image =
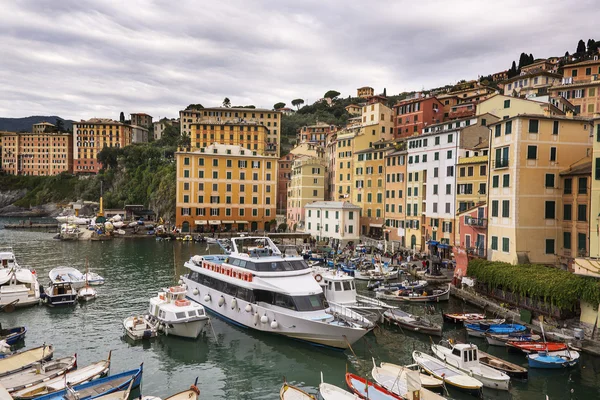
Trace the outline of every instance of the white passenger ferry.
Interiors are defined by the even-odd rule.
[[[184,265],[191,271],[182,278],[187,288],[187,296],[191,299],[236,325],[261,331],[279,334],[314,344],[343,349],[347,348],[366,334],[371,327],[365,327],[365,319],[359,314],[351,310],[340,313],[330,309],[321,288],[313,277],[312,271],[301,256],[285,256],[268,237],[240,237],[232,239],[231,253],[226,256],[194,256]]]

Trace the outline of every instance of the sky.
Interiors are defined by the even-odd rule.
[[[485,1],[481,0],[361,1],[341,0],[263,1],[241,0],[214,1],[70,0],[3,0],[0,15],[0,117],[23,117],[33,115],[55,115],[76,120],[98,117],[118,119],[120,113],[146,112],[156,118],[179,116],[177,112],[192,103],[218,107],[227,96],[234,105],[250,105],[269,108],[281,100],[291,107],[291,99],[300,98],[311,104],[330,89],[340,91],[342,96],[355,95],[358,87],[371,86],[379,93],[386,87],[388,95],[440,86],[504,70],[524,51],[537,58],[563,55],[565,51],[574,52],[578,41],[599,36],[597,26],[600,14],[597,0],[526,0]]]

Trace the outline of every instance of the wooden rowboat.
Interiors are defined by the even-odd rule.
[[[316,397],[307,393],[304,391],[294,386],[290,385],[284,380],[284,382],[280,390],[280,400],[316,400]]]
[[[200,391],[197,386],[198,378],[196,378],[195,383],[191,385],[189,389],[175,394],[163,399],[164,400],[197,400],[200,394]],[[147,396],[147,400],[158,399],[155,397],[151,396]],[[95,400],[116,400],[114,399],[110,399],[103,398]],[[146,400],[146,397],[142,397],[142,400]],[[123,399],[127,400],[127,398]]]
[[[420,377],[420,372],[411,370],[403,370],[398,373],[393,370],[381,367],[377,367],[373,361],[372,377],[381,386],[395,394],[405,399],[411,399],[416,397],[422,400],[445,400],[445,398],[423,387]]]
[[[514,364],[484,352],[478,349],[478,357],[480,363],[486,365],[499,371],[503,372],[512,378],[524,380],[528,379],[528,372],[527,368]]]
[[[389,292],[390,291],[376,292],[376,298],[377,298],[395,301],[403,301],[412,303],[431,302],[448,301],[450,296],[450,285],[445,289],[437,289],[407,290],[401,290]]]
[[[33,364],[44,360],[48,360],[52,358],[54,349],[52,345],[46,345],[24,351],[16,352],[6,356],[4,358],[0,358],[0,377],[14,373],[25,369],[29,367]]]
[[[442,380],[430,375],[420,373],[418,364],[413,364],[405,366],[400,366],[395,364],[382,362],[380,364],[380,368],[390,371],[396,375],[409,372],[410,371],[419,372],[419,376],[421,384],[424,388],[437,390],[442,388],[444,384]]]
[[[6,329],[2,329],[0,323],[0,341],[5,341],[9,345],[14,344],[25,337],[26,331],[27,331],[25,327],[21,327]]]
[[[38,363],[34,364],[27,368],[11,374],[0,377],[0,385],[4,386],[9,393],[29,387],[57,377],[61,377],[68,371],[77,367],[77,356],[66,357],[47,362],[42,364]]]
[[[323,382],[323,375],[321,371],[321,382],[319,386],[319,393],[323,400],[359,400],[361,399],[358,395],[348,392],[345,390],[334,385]]]
[[[385,320],[390,323],[411,331],[431,335],[442,336],[442,326],[434,323],[425,318],[418,316],[416,316],[399,309],[391,309],[386,311],[382,314]]]
[[[517,349],[522,351],[526,353],[535,353],[545,351],[550,352],[554,352],[559,351],[568,350],[568,345],[564,343],[556,342],[535,342],[531,341],[527,342],[523,341],[509,341],[505,344],[509,347]]]
[[[462,323],[466,321],[474,321],[483,320],[486,318],[485,314],[477,313],[443,313],[443,319],[448,322],[455,323]]]
[[[417,351],[413,351],[413,359],[423,370],[439,379],[442,379],[445,383],[463,391],[480,396],[482,392],[483,385],[481,382],[456,368],[447,364],[443,361],[437,359],[427,354]]]
[[[398,400],[403,400],[402,397],[393,393],[376,383],[368,381],[367,379],[351,373],[346,373],[346,382],[349,388],[361,398],[364,399]]]

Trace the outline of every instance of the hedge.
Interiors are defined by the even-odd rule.
[[[524,265],[516,265],[500,262],[493,262],[485,260],[476,259],[469,261],[468,270],[468,275],[475,278],[481,283],[485,284],[491,289],[497,288],[510,291],[518,295],[541,300],[561,309],[572,310],[576,308],[581,300],[596,306],[600,303],[600,280],[593,278],[579,276],[567,271],[541,265],[528,264]]]

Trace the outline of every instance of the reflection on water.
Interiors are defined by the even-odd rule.
[[[90,269],[105,277],[107,283],[99,288],[98,300],[68,308],[33,307],[8,314],[0,314],[0,322],[5,326],[27,326],[28,331],[25,343],[27,347],[50,343],[55,344],[57,357],[77,353],[81,366],[107,357],[109,350],[113,350],[113,373],[135,368],[144,361],[143,394],[164,397],[187,388],[198,376],[202,399],[277,399],[283,377],[312,393],[316,391],[322,370],[326,381],[345,388],[344,375],[346,370],[370,376],[373,356],[376,360],[402,364],[412,363],[412,350],[429,351],[430,338],[416,333],[402,332],[399,328],[382,326],[354,345],[353,350],[344,352],[322,349],[274,335],[264,334],[232,326],[213,316],[213,326],[218,342],[210,331],[196,341],[163,335],[149,342],[132,344],[124,338],[122,324],[124,317],[146,310],[149,298],[155,295],[157,290],[175,284],[184,272],[183,264],[191,255],[207,253],[207,244],[172,242],[157,242],[151,238],[114,240],[109,242],[59,242],[52,240],[52,233],[0,230],[0,246],[14,246],[20,264],[33,266],[46,286],[50,269],[60,265],[70,265],[84,270],[87,257]],[[547,393],[551,399],[600,398],[600,384],[598,380],[599,360],[582,354],[580,365],[572,370],[556,371],[531,370],[529,382],[515,382],[510,393],[485,390],[485,399],[544,399]],[[521,365],[526,365],[525,357],[498,347],[487,347],[485,341],[475,338],[470,340],[486,351]],[[476,310],[455,299],[445,304],[434,304],[435,313],[427,317],[441,324],[441,310],[468,311]],[[465,330],[445,323],[443,336],[465,341]],[[418,315],[425,315],[426,308],[420,305],[402,305],[403,309]],[[468,399],[474,398],[451,390],[449,398]],[[364,290],[365,284],[359,281],[358,287]],[[218,251],[212,246],[208,251]]]

